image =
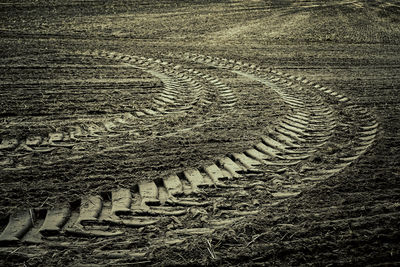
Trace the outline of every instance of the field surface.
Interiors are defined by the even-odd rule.
[[[8,1],[0,2],[0,266],[160,266],[193,265],[229,266],[293,266],[301,265],[330,266],[400,266],[400,103],[400,0],[367,0],[187,1],[122,0],[112,1]]]

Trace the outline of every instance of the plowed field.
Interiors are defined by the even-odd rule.
[[[400,1],[290,1],[74,1],[40,1],[0,2],[0,195],[0,266],[32,266],[239,265],[351,265],[390,266],[400,264],[399,230],[400,226],[400,137],[399,133]]]

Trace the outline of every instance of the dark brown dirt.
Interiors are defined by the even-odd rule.
[[[72,125],[85,125],[121,114],[138,111],[149,106],[149,101],[162,90],[162,82],[151,74],[130,67],[122,62],[101,57],[84,57],[76,52],[88,49],[120,52],[124,54],[161,59],[217,77],[237,94],[238,102],[234,110],[227,112],[214,107],[142,122],[135,124],[132,132],[125,132],[117,137],[103,137],[94,143],[82,142],[80,149],[61,148],[46,154],[33,155],[0,150],[0,161],[12,157],[13,162],[1,166],[0,230],[4,229],[9,214],[18,209],[38,207],[48,208],[66,201],[72,202],[89,193],[106,192],[122,186],[130,188],[140,181],[164,177],[191,167],[200,167],[229,152],[241,152],[254,144],[259,136],[268,132],[267,126],[275,125],[288,110],[276,93],[265,90],[263,85],[243,78],[227,70],[209,67],[175,57],[184,52],[207,55],[252,63],[308,79],[346,96],[375,115],[380,125],[377,140],[367,153],[344,170],[311,188],[304,189],[300,195],[286,200],[272,207],[264,206],[260,214],[209,235],[193,236],[180,245],[163,245],[152,247],[145,258],[126,257],[110,263],[105,257],[94,260],[90,257],[95,249],[117,248],[116,242],[121,249],[143,250],[168,226],[168,222],[149,229],[130,231],[129,236],[103,241],[94,238],[76,239],[76,246],[52,248],[44,247],[45,253],[26,256],[24,247],[5,254],[0,261],[0,265],[53,266],[76,266],[80,264],[205,265],[225,266],[240,265],[324,265],[391,266],[400,264],[399,228],[400,128],[399,113],[400,53],[399,1],[155,1],[77,1],[66,4],[60,1],[36,1],[8,2],[0,4],[0,78],[0,140],[11,137],[23,140],[29,136],[43,136],[68,129]],[[198,227],[199,215],[189,215],[184,222],[189,227]],[[335,137],[351,140],[351,131]],[[259,199],[270,199],[269,191],[258,195]],[[204,123],[210,117],[218,117],[215,121]],[[123,149],[106,150],[128,144]],[[192,127],[189,132],[177,131]],[[345,111],[336,110],[341,117]],[[66,160],[70,155],[79,157]],[[195,128],[196,123],[205,124]]]

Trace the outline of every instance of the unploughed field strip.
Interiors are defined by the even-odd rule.
[[[186,236],[209,235],[236,222],[257,214],[260,210],[279,206],[285,199],[295,197],[318,182],[338,173],[361,157],[374,142],[378,134],[379,126],[373,115],[367,110],[358,106],[345,96],[301,77],[297,77],[249,63],[195,54],[178,54],[169,56],[229,71],[243,78],[260,83],[280,96],[290,111],[277,126],[268,128],[268,134],[261,136],[258,142],[240,153],[227,152],[225,156],[199,168],[190,168],[172,175],[138,183],[129,188],[120,188],[97,195],[83,196],[80,201],[58,205],[51,209],[40,208],[16,211],[2,227],[0,238],[1,252],[7,253],[24,244],[24,248],[17,252],[28,257],[44,254],[50,248],[58,249],[90,244],[89,238],[95,238],[98,243],[119,240],[102,249],[93,249],[93,262],[96,258],[148,260],[152,257],[148,254],[152,248],[167,245],[177,246],[185,241]],[[113,129],[116,133],[132,120],[150,116],[161,116],[171,110],[171,105],[177,104],[173,112],[185,112],[186,108],[193,109],[199,103],[206,105],[214,104],[207,97],[207,91],[216,91],[221,95],[218,109],[234,109],[237,97],[229,88],[215,77],[203,74],[196,70],[176,68],[162,61],[123,55],[115,53],[93,51],[81,54],[85,56],[109,57],[142,69],[163,80],[165,90],[154,99],[155,108],[131,114],[126,118],[112,118],[108,120],[110,127],[104,127],[103,132]],[[76,126],[80,134],[75,131],[63,133],[49,143],[62,145],[67,144],[63,136],[87,138],[92,134],[82,127]],[[29,147],[27,141],[3,139],[2,148],[12,150],[21,145]],[[267,189],[270,195],[270,199],[259,199],[260,193]],[[138,240],[143,238],[148,242],[144,245]],[[341,132],[352,133],[352,138]],[[393,207],[393,212],[398,212],[397,207]]]

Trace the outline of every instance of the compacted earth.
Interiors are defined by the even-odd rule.
[[[0,266],[54,266],[209,265],[213,266],[272,265],[328,265],[391,266],[400,264],[400,118],[400,1],[339,0],[213,1],[118,1],[8,1],[0,2]]]

